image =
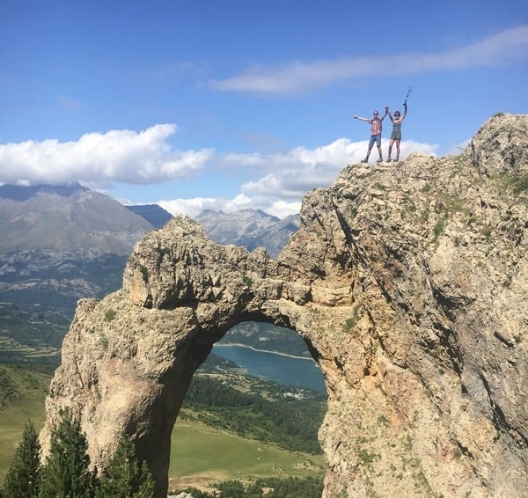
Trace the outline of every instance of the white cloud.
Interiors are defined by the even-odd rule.
[[[266,155],[256,154],[228,154],[222,160],[222,164],[229,167],[248,168],[261,171],[265,174],[258,180],[249,182],[242,186],[242,193],[257,195],[275,195],[286,198],[299,198],[306,191],[319,186],[327,186],[347,163],[353,162],[363,156],[366,150],[367,142],[351,142],[343,137],[329,144],[312,150],[304,147],[297,147],[286,152]]]
[[[242,154],[231,154],[224,157],[223,162],[231,166],[259,168],[265,174],[258,179],[242,185],[241,190],[245,195],[270,196],[277,196],[283,199],[300,199],[306,191],[316,188],[329,186],[336,178],[341,170],[348,164],[358,163],[365,157],[368,146],[368,141],[353,142],[345,138],[341,138],[329,144],[312,150],[300,146],[282,154],[263,155],[255,154],[246,155]],[[400,158],[404,159],[410,152],[418,152],[431,155],[436,155],[437,146],[411,141],[402,141]],[[388,140],[382,139],[382,148],[385,154],[388,146]],[[377,152],[372,152],[371,160],[377,159]]]
[[[252,179],[240,185],[238,194],[231,199],[198,197],[185,199],[181,198],[161,200],[157,203],[173,214],[185,213],[195,217],[205,208],[230,212],[245,208],[261,209],[280,218],[299,212],[302,198],[307,191],[319,187],[328,187],[338,176],[341,170],[348,164],[358,163],[365,156],[368,141],[353,142],[346,138],[341,138],[329,144],[312,149],[300,146],[284,152],[265,155],[233,153],[220,157],[210,149],[183,151],[173,151],[166,139],[177,131],[176,126],[171,124],[159,124],[138,133],[130,130],[115,130],[104,133],[91,133],[83,135],[78,141],[61,143],[56,140],[47,140],[40,142],[29,141],[21,143],[0,145],[0,182],[15,184],[78,182],[93,188],[104,188],[116,183],[131,184],[155,184],[184,179],[201,168],[206,161],[217,160],[217,167],[233,170],[244,170],[245,179],[250,173]],[[437,146],[405,140],[401,144],[401,159],[405,158],[410,152],[420,152],[434,156]],[[389,141],[384,139],[381,146],[385,152]],[[375,160],[376,152],[371,159]]]
[[[257,154],[228,154],[222,160],[222,164],[231,168],[242,168],[253,169],[263,176],[240,186],[240,194],[231,199],[217,198],[202,198],[163,200],[156,203],[173,214],[185,213],[192,217],[197,216],[204,208],[229,212],[245,208],[260,209],[279,218],[300,212],[302,198],[307,191],[316,188],[330,186],[336,179],[341,171],[346,165],[359,163],[364,157],[368,146],[368,141],[353,142],[345,138],[340,138],[332,143],[312,150],[302,147],[298,147],[280,154],[261,155]],[[411,141],[402,141],[400,158],[403,159],[413,151],[434,156],[438,146]],[[388,140],[383,139],[382,144],[383,152],[387,150]],[[376,151],[370,161],[375,161],[377,157]]]
[[[392,56],[385,56],[346,58],[308,62],[297,61],[277,67],[251,67],[241,74],[224,80],[211,80],[207,84],[214,89],[225,91],[233,91],[283,95],[315,89],[324,88],[343,81],[372,76],[378,77],[386,75],[409,74],[465,68],[501,65],[528,55],[528,24],[519,27],[506,30],[482,40],[466,46],[435,53],[409,53]]]
[[[105,133],[86,133],[78,141],[62,143],[56,140],[30,141],[0,145],[0,182],[9,183],[56,183],[76,181],[92,186],[102,186],[117,182],[137,184],[157,183],[173,179],[184,178],[198,170],[214,154],[211,149],[181,151],[172,149],[166,140],[177,132],[177,127],[173,124],[158,124],[140,132],[125,130],[112,130]]]
[[[276,216],[281,219],[289,215],[300,213],[301,204],[301,200],[289,201],[273,199],[269,197],[250,197],[240,194],[231,199],[217,198],[203,198],[183,199],[161,200],[156,203],[173,215],[186,214],[191,217],[196,217],[199,213],[205,209],[211,209],[217,211],[222,211],[227,213],[236,211],[242,209],[259,209],[271,215]]]
[[[202,198],[198,197],[189,199],[178,198],[169,200],[164,200],[156,201],[157,204],[170,213],[174,215],[185,214],[194,217],[200,213],[204,209],[222,210],[223,203],[221,199],[213,198]]]

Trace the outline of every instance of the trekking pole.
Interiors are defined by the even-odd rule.
[[[405,106],[406,102],[410,95],[413,89],[413,86],[411,85],[409,85],[406,96],[404,103]]]

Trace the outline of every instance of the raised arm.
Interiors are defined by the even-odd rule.
[[[405,118],[407,114],[408,105],[407,104],[407,100],[405,100],[403,104],[404,108],[404,113],[401,119],[402,122]]]
[[[356,115],[354,115],[354,119],[356,119],[367,122],[370,122],[370,119]]]

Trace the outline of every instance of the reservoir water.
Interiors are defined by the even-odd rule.
[[[242,346],[232,345],[215,344],[213,348],[214,353],[227,359],[233,361],[246,370],[249,375],[261,377],[289,386],[307,388],[326,395],[327,394],[322,373],[315,362],[311,359],[307,359],[292,357],[275,353],[257,350]]]

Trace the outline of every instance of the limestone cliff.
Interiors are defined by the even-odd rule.
[[[47,421],[41,437],[45,447],[60,407],[69,406],[79,416],[90,446],[92,460],[100,468],[113,451],[119,431],[126,430],[137,442],[140,456],[148,461],[158,483],[157,496],[165,497],[171,432],[190,378],[216,342],[232,325],[244,320],[267,321],[293,328],[301,334],[324,374],[329,395],[328,411],[319,434],[328,464],[323,497],[524,497],[528,488],[528,310],[526,305],[528,294],[528,116],[496,115],[483,125],[462,155],[436,158],[413,154],[398,166],[388,164],[373,168],[356,165],[346,167],[331,188],[314,190],[304,197],[300,229],[274,261],[263,251],[213,244],[199,225],[184,216],[171,221],[164,229],[149,233],[136,245],[125,270],[122,289],[100,301],[81,300],[62,349],[62,364],[54,376],[47,401]]]

